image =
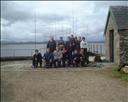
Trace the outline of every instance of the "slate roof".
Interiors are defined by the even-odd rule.
[[[106,31],[109,19],[110,14],[111,15],[113,20],[115,23],[118,30],[127,29],[128,29],[128,6],[110,6],[107,20],[105,29],[105,33]]]

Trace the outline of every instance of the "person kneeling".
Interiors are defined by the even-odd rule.
[[[43,56],[44,62],[45,65],[43,65],[47,68],[51,68],[52,67],[53,59],[53,54],[50,50],[48,47],[46,53],[44,53],[44,58]]]
[[[56,49],[53,53],[54,57],[54,67],[61,67],[62,54],[62,52],[57,46]]]
[[[41,52],[40,54],[37,48],[35,51],[35,54],[33,56],[33,67],[36,68],[38,67],[38,63],[40,63],[40,67],[42,67],[42,57]]]
[[[78,67],[79,65],[80,59],[80,55],[77,50],[75,50],[72,56],[72,58],[73,62],[72,62],[74,67]]]

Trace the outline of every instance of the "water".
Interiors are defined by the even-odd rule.
[[[35,48],[35,44],[2,44],[1,47],[1,57],[9,57],[12,56],[10,57],[19,56],[32,56],[34,52]],[[105,50],[104,43],[88,43],[88,49],[92,52],[96,52],[103,55],[105,54]],[[39,50],[43,55],[46,50],[46,44],[36,44],[36,49],[40,49]]]
[[[10,57],[15,56],[32,56],[34,52],[35,48],[35,44],[2,44],[1,47],[1,57],[9,57],[12,56]],[[38,50],[43,54],[46,50],[46,44],[36,44],[36,49],[40,49]]]

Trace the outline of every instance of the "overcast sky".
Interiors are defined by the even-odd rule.
[[[115,2],[109,1],[73,1],[24,1],[2,1],[1,11],[2,15],[1,20],[1,39],[7,41],[34,41],[35,39],[35,17],[36,19],[36,37],[37,41],[44,41],[48,40],[49,36],[54,36],[55,39],[57,39],[61,36],[65,37],[72,34],[74,32],[76,36],[86,36],[87,40],[100,41],[104,39],[104,38],[103,34],[106,22],[109,6],[116,5],[128,5],[128,1],[113,1]]]

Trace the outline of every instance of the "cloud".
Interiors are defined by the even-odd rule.
[[[104,30],[108,12],[109,6],[114,5],[127,5],[128,1],[2,1],[1,4],[1,24],[2,40],[29,41],[34,41],[35,33],[35,14],[36,16],[36,36],[39,42],[40,41],[48,40],[50,36],[54,36],[57,40],[61,35],[66,37],[66,36],[71,34],[71,33],[75,32],[76,35],[81,36],[79,35],[86,36],[87,36],[87,40],[104,40],[103,32]]]

